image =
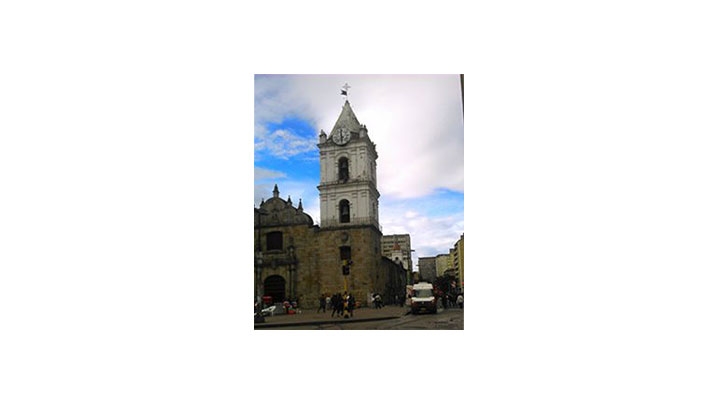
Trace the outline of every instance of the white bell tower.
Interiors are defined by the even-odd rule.
[[[320,199],[320,226],[324,228],[358,225],[373,225],[380,230],[378,209],[379,195],[377,188],[376,166],[377,156],[375,145],[369,138],[367,128],[359,123],[347,99],[332,130],[328,135],[322,129],[319,135],[320,163],[320,183],[318,187]],[[342,95],[347,95],[347,88]]]

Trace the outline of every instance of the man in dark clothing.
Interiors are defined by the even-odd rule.
[[[353,316],[353,312],[355,305],[355,298],[351,293],[348,298],[348,307],[349,313],[351,317]]]
[[[331,304],[332,310],[331,317],[333,317],[338,310],[338,294],[336,293],[332,295],[331,300]]]
[[[344,306],[344,299],[342,295],[343,294],[337,293],[336,306],[336,311],[338,315],[342,317],[343,316]]]
[[[321,309],[324,313],[326,312],[325,301],[325,297],[324,295],[320,295],[319,300],[319,307],[316,313],[319,313]]]

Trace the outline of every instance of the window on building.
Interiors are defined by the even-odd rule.
[[[283,250],[283,239],[282,232],[277,231],[275,232],[269,232],[266,236],[266,240],[267,250]]]
[[[350,221],[350,211],[349,202],[346,200],[341,200],[339,206],[339,212],[340,222],[343,223],[349,223]]]
[[[349,178],[349,166],[348,159],[344,157],[339,159],[338,164],[339,171],[338,172],[338,178],[339,180],[344,182],[348,180]]]

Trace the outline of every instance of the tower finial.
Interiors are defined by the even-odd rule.
[[[275,184],[273,191],[273,197],[278,198],[279,196],[279,192],[277,184]]]
[[[346,82],[344,86],[340,87],[344,90],[341,90],[341,95],[345,96],[345,100],[347,101],[348,95],[348,89],[352,87],[348,85],[347,82]]]

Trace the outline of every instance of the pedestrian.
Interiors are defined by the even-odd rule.
[[[321,309],[325,314],[326,310],[325,303],[325,299],[324,295],[321,294],[319,298],[319,307],[316,313],[319,313]]]
[[[286,315],[289,311],[290,305],[290,302],[287,300],[286,299],[283,303],[283,305]]]
[[[349,296],[347,292],[347,290],[342,296],[342,310],[343,318],[349,318]]]
[[[330,319],[331,318],[336,315],[335,314],[337,311],[337,301],[338,301],[337,297],[337,293],[335,293],[330,299],[330,306],[332,307],[333,311],[330,315]],[[340,315],[339,312],[338,315]]]
[[[325,306],[326,308],[330,308],[331,303],[331,299],[329,295],[327,294],[325,294]]]
[[[336,308],[336,312],[338,315],[338,316],[342,317],[343,307],[343,298],[341,294],[342,293],[336,293],[336,302],[335,304]]]
[[[464,300],[462,295],[458,295],[457,299],[457,303],[460,309],[462,310],[463,308],[463,304]]]
[[[351,293],[348,297],[348,308],[350,317],[354,316],[353,315],[356,302],[355,303],[355,298]]]

